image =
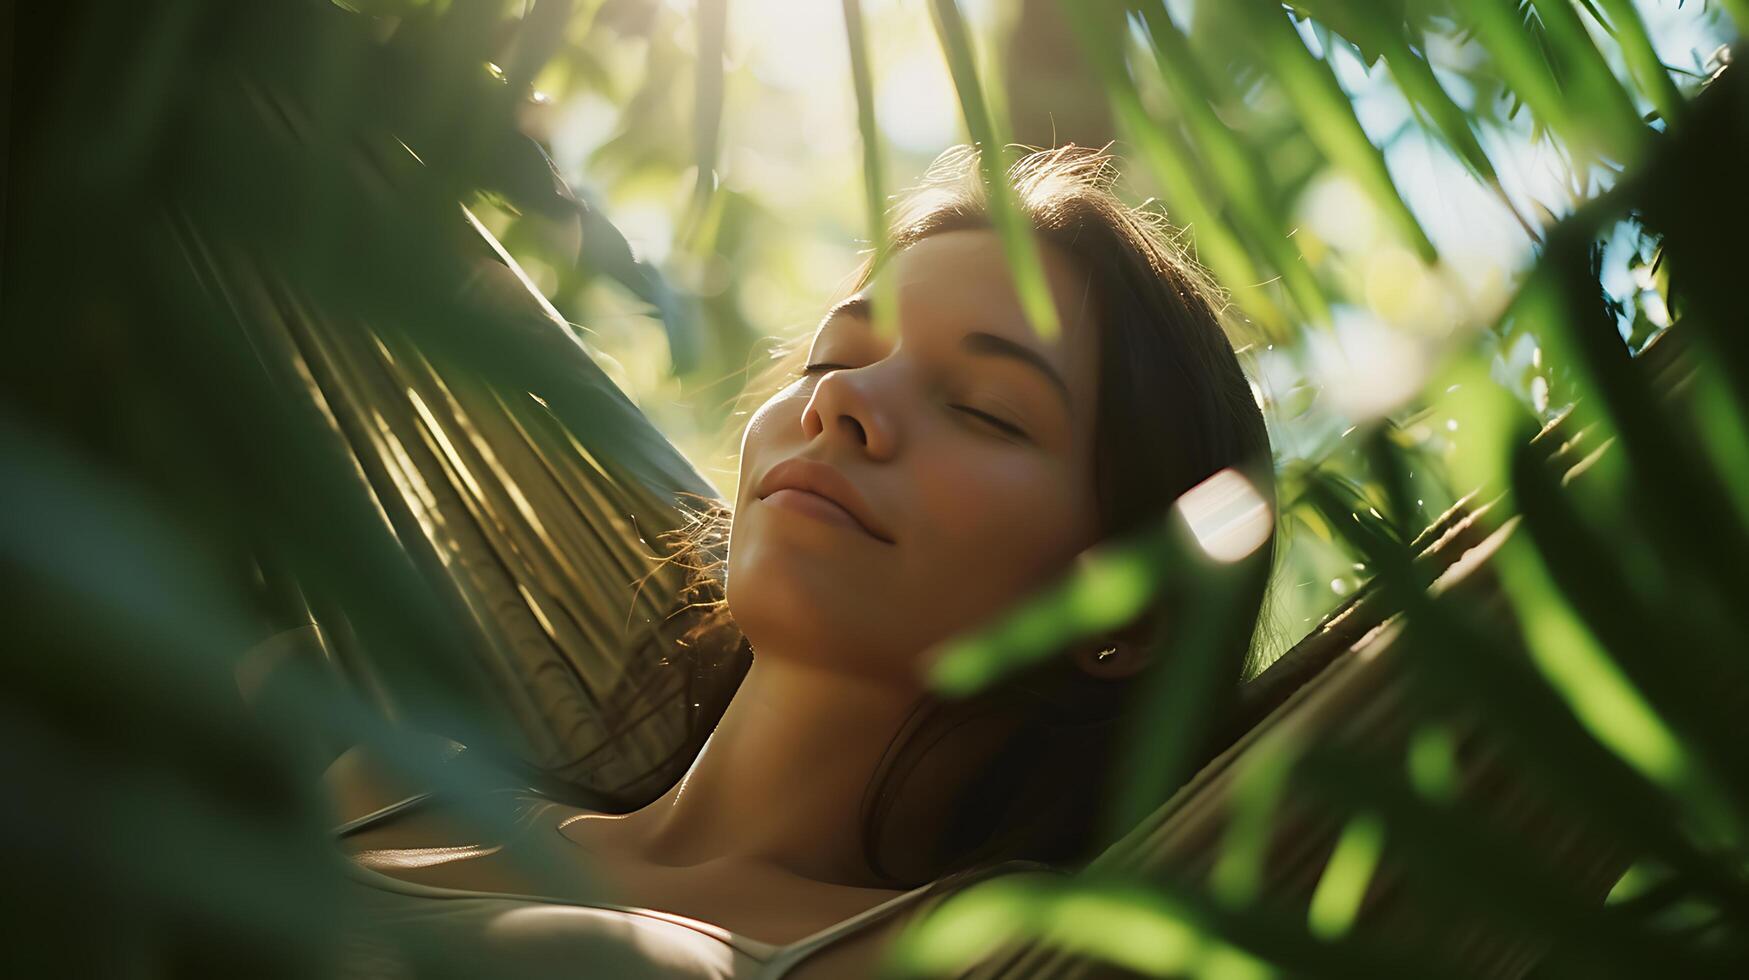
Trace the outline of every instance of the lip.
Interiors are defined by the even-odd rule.
[[[793,490],[819,498],[842,511],[860,531],[884,543],[893,544],[893,539],[873,517],[867,504],[853,484],[833,467],[815,460],[797,457],[783,461],[766,473],[755,492],[761,501],[782,490]],[[795,500],[799,508],[807,508],[822,501]],[[829,512],[815,511],[816,516],[831,516]]]

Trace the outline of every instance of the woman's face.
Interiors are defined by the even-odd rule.
[[[897,303],[896,336],[877,335],[868,311],[873,285],[836,307],[818,327],[804,372],[757,410],[744,435],[731,536],[727,598],[731,613],[759,656],[794,658],[903,685],[920,686],[923,657],[932,645],[981,622],[1050,580],[1098,536],[1093,460],[1099,344],[1085,274],[1067,254],[1039,240],[1063,331],[1049,342],[1034,334],[1024,317],[996,235],[982,229],[933,234],[897,254],[880,275],[892,278]]]

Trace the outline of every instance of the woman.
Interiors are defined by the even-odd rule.
[[[939,702],[922,682],[930,651],[1055,579],[1086,548],[1159,519],[1178,496],[1225,468],[1241,471],[1267,502],[1272,493],[1264,421],[1201,279],[1146,220],[1110,195],[1110,159],[1071,146],[1028,156],[1008,176],[1035,232],[1062,331],[1047,341],[1029,329],[980,195],[972,151],[949,151],[895,215],[893,254],[875,278],[866,266],[849,298],[827,313],[794,376],[751,417],[744,437],[721,624],[743,632],[757,658],[686,777],[653,803],[626,815],[596,814],[518,793],[522,834],[482,844],[441,807],[387,808],[350,826],[344,839],[385,920],[419,932],[421,948],[452,966],[470,956],[496,973],[578,967],[613,976],[853,976],[865,971],[920,900],[994,873],[1041,872],[1088,857],[1117,735],[1155,628],[1169,630],[1177,609],[1088,641],[965,702]],[[344,817],[356,818],[395,800],[351,758],[330,772]],[[1254,622],[1268,565],[1268,543],[1255,555],[1245,623]],[[891,335],[875,328],[878,298],[895,297]],[[1229,638],[1235,687],[1250,631]],[[562,869],[535,882],[527,868]]]

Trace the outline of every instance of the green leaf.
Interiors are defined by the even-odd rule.
[[[1283,95],[1296,107],[1310,137],[1333,163],[1345,171],[1364,189],[1424,262],[1431,264],[1439,259],[1435,247],[1396,189],[1381,151],[1371,143],[1329,65],[1313,56],[1281,7],[1266,0],[1240,0],[1230,9],[1243,20],[1258,56],[1279,83]]]
[[[1592,121],[1607,138],[1621,162],[1629,164],[1636,160],[1649,133],[1633,104],[1581,22],[1570,0],[1533,0],[1548,37],[1554,46],[1570,87],[1564,94],[1572,104],[1585,107],[1585,118]]]
[[[1003,145],[1000,141],[978,77],[970,36],[956,0],[931,0],[930,11],[958,95],[967,128],[979,151],[980,168],[992,222],[1001,241],[1025,315],[1038,335],[1048,340],[1056,337],[1062,329],[1045,272],[1042,257],[1030,225],[1015,202],[1002,160]]]
[[[842,0],[857,110],[857,120],[863,153],[862,175],[870,245],[873,255],[874,271],[878,271],[889,255],[889,230],[887,226],[884,170],[866,32],[860,0]],[[875,279],[875,287],[880,293],[870,305],[876,334],[890,337],[896,334],[897,312],[896,286],[887,276]]]
[[[1404,96],[1466,167],[1483,182],[1534,241],[1540,235],[1511,200],[1473,128],[1470,115],[1452,99],[1424,57],[1417,52],[1409,23],[1380,14],[1368,8],[1357,8],[1342,3],[1319,5],[1317,16],[1330,20],[1335,28],[1358,45],[1381,58]]]
[[[902,934],[889,955],[898,975],[959,974],[1012,938],[1032,938],[1050,946],[1147,976],[1270,977],[1276,974],[1266,963],[1227,942],[1209,930],[1194,912],[1156,891],[1121,883],[1021,882],[998,878],[950,896],[942,906]]]
[[[1298,786],[1330,807],[1358,808],[1363,815],[1354,831],[1345,875],[1332,886],[1344,909],[1378,852],[1380,824],[1393,842],[1388,856],[1400,881],[1415,881],[1414,897],[1421,908],[1486,921],[1491,934],[1512,937],[1541,936],[1552,945],[1550,968],[1595,972],[1612,967],[1636,975],[1657,970],[1660,963],[1682,962],[1681,973],[1702,961],[1671,941],[1626,928],[1545,854],[1530,848],[1519,833],[1502,826],[1494,808],[1483,803],[1461,808],[1433,807],[1414,796],[1362,749],[1325,747],[1308,754],[1296,773]]]
[[[1684,802],[1713,839],[1739,845],[1749,841],[1741,812],[1735,812],[1713,770],[1691,750],[1693,735],[1708,738],[1699,747],[1728,772],[1737,786],[1749,785],[1749,772],[1738,750],[1733,692],[1749,692],[1749,672],[1743,665],[1705,654],[1735,635],[1722,623],[1698,630],[1681,621],[1695,614],[1684,609],[1676,622],[1658,625],[1670,607],[1657,597],[1638,597],[1627,584],[1633,580],[1599,541],[1596,530],[1583,528],[1562,499],[1539,451],[1525,447],[1513,455],[1514,490],[1540,554],[1535,559],[1515,551],[1502,555],[1504,579],[1532,641],[1536,661],[1599,738]],[[1678,722],[1692,738],[1685,738],[1670,726]]]
[[[1237,296],[1241,308],[1257,319],[1270,339],[1281,342],[1290,336],[1288,318],[1261,285],[1263,278],[1250,256],[1246,243],[1230,231],[1214,206],[1220,195],[1212,176],[1200,165],[1174,124],[1151,119],[1123,65],[1121,45],[1113,44],[1109,25],[1094,16],[1100,7],[1071,0],[1062,0],[1061,8],[1084,52],[1086,63],[1097,71],[1123,131],[1141,152],[1141,162],[1150,169],[1170,200],[1175,218],[1194,235],[1200,261],[1207,265],[1219,281]]]
[[[694,105],[694,152],[697,171],[694,190],[681,238],[701,246],[713,236],[713,203],[717,196],[717,169],[725,93],[724,52],[728,0],[699,0],[697,15],[697,46]]]
[[[1491,53],[1494,66],[1517,99],[1521,99],[1543,122],[1566,139],[1571,149],[1584,154],[1603,153],[1626,163],[1636,158],[1644,130],[1631,108],[1623,115],[1621,90],[1610,77],[1597,77],[1596,51],[1564,0],[1546,6],[1551,9],[1557,6],[1569,16],[1554,24],[1542,19],[1543,34],[1558,52],[1559,67],[1565,72],[1577,67],[1585,72],[1584,91],[1600,101],[1596,107],[1563,93],[1552,66],[1537,43],[1537,35],[1529,31],[1514,0],[1475,0],[1467,6],[1468,22],[1477,40]]]
[[[1362,899],[1371,881],[1383,847],[1385,829],[1377,814],[1363,813],[1349,819],[1345,826],[1315,888],[1308,911],[1308,924],[1313,934],[1327,940],[1338,938],[1351,930],[1359,911]]]
[[[1682,117],[1684,100],[1654,47],[1645,26],[1632,0],[1599,0],[1607,13],[1613,33],[1641,94],[1651,102],[1668,126],[1677,123]]]
[[[942,645],[928,673],[932,688],[946,696],[964,696],[982,688],[1009,672],[1053,654],[1072,641],[1101,631],[1123,627],[1143,612],[1162,584],[1167,552],[1160,533],[1152,531],[1087,552],[1060,582],[1023,601],[1013,611],[963,637],[953,639]]]
[[[1262,251],[1305,316],[1315,325],[1330,325],[1329,301],[1317,278],[1287,237],[1293,223],[1282,202],[1282,195],[1265,173],[1257,148],[1249,145],[1214,112],[1217,95],[1198,66],[1189,42],[1163,7],[1150,4],[1142,9],[1156,55],[1156,65],[1167,82],[1167,92],[1184,117],[1197,148],[1209,164],[1202,172],[1219,184],[1252,242]]]
[[[1231,797],[1233,814],[1223,835],[1219,855],[1211,872],[1209,884],[1212,895],[1228,909],[1241,909],[1259,900],[1275,821],[1289,786],[1292,768],[1305,747],[1289,728],[1283,727],[1268,732],[1235,763],[1237,772]]]

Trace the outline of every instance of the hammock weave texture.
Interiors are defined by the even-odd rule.
[[[656,537],[684,522],[683,501],[720,496],[611,382],[585,345],[510,265],[487,264],[466,291],[491,296],[507,343],[522,345],[567,372],[573,391],[587,396],[592,429],[569,431],[531,393],[496,390],[470,371],[442,371],[406,337],[312,310],[271,273],[239,253],[206,252],[239,320],[297,397],[312,399],[330,423],[337,449],[352,458],[383,519],[438,591],[448,597],[488,683],[484,694],[522,744],[525,761],[591,807],[618,813],[644,805],[670,787],[692,761],[751,661],[745,644],[677,656],[678,642],[693,623],[683,568],[657,561]],[[341,673],[392,716],[399,707],[360,651],[349,650],[344,626],[314,612]]]

